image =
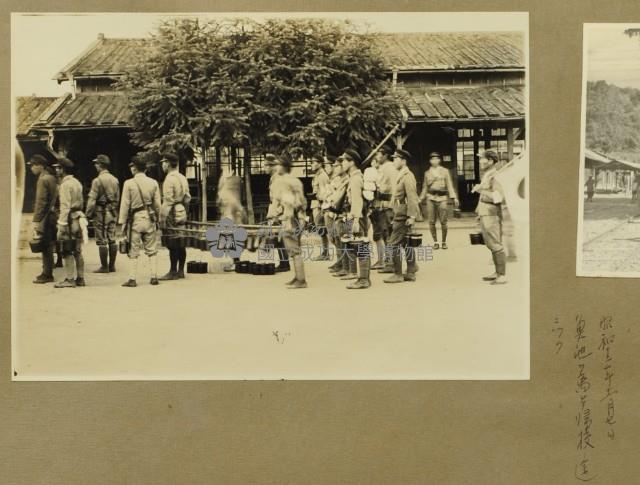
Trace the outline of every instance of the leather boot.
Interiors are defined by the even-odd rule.
[[[352,243],[347,243],[345,250],[345,265],[347,269],[347,274],[339,279],[344,280],[351,280],[358,279],[358,275],[356,250],[356,246],[351,244]]]
[[[116,272],[115,263],[118,252],[118,249],[117,244],[113,243],[109,245],[109,272]]]
[[[407,264],[407,270],[404,276],[404,281],[412,281],[410,282],[416,281],[417,266],[417,262],[414,248],[410,247],[406,247],[404,251],[406,256]]]
[[[404,282],[404,278],[402,272],[402,256],[400,251],[394,251],[393,256],[393,270],[394,274],[391,276],[383,280],[385,284],[386,283],[399,283]]]
[[[101,266],[97,269],[92,272],[97,273],[109,273],[109,264],[108,260],[109,256],[109,248],[106,246],[99,246],[99,255]]]
[[[346,287],[349,289],[365,289],[371,287],[370,276],[370,272],[371,260],[369,255],[360,257],[358,260],[359,264],[359,276],[357,280]],[[358,251],[360,254],[364,254],[364,248],[362,248]]]

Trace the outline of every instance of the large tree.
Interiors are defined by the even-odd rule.
[[[371,35],[360,31],[348,21],[304,20],[270,20],[260,23],[242,20],[228,22],[187,20],[167,21],[158,27],[150,42],[121,84],[129,99],[134,142],[147,150],[160,151],[170,146],[182,150],[199,150],[216,146],[250,146],[254,152],[277,151],[307,156],[327,150],[336,153],[349,146],[354,146],[364,151],[375,144],[400,117],[396,101],[392,95],[382,59],[372,46]]]

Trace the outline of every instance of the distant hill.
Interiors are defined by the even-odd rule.
[[[609,84],[604,81],[587,82],[586,147],[619,159],[631,161],[640,161],[640,89],[632,88],[622,88]]]

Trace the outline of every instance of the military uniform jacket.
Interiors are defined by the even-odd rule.
[[[93,180],[88,197],[86,210],[87,217],[92,217],[99,212],[109,211],[115,216],[117,214],[120,195],[119,180],[105,169]]]
[[[398,176],[398,172],[391,161],[387,161],[378,168],[379,175],[378,188],[379,193],[391,195]],[[391,201],[385,201],[377,199],[373,202],[373,207],[378,209],[389,208],[392,206]]]
[[[58,195],[58,186],[56,177],[47,170],[43,170],[37,179],[35,202],[33,218],[33,223],[45,223],[48,216],[52,213],[54,220],[56,216],[55,207]]]
[[[427,199],[439,202],[445,201],[449,198],[456,198],[456,193],[454,189],[451,177],[449,170],[441,166],[436,167],[432,167],[425,171],[422,191],[420,197],[421,200]]]
[[[85,215],[82,211],[83,207],[83,189],[81,184],[76,178],[71,175],[67,175],[63,178],[59,188],[59,192],[60,210],[57,224],[64,226],[68,224],[70,220]]]
[[[316,198],[311,202],[311,208],[319,207],[324,200],[326,196],[326,191],[327,187],[330,182],[329,176],[322,167],[314,176],[312,182],[312,192]]]
[[[149,177],[142,173],[137,173],[133,178],[126,180],[123,186],[119,216],[118,220],[119,224],[125,224],[128,220],[129,212],[138,211],[145,207],[146,204],[150,205],[149,209],[155,211],[156,216],[159,214],[161,205],[160,196],[160,190],[157,181]],[[140,192],[143,192],[144,202],[140,196]],[[139,191],[136,182],[140,189]]]
[[[269,183],[269,191],[270,203],[268,208],[266,217],[268,220],[276,218],[282,213],[282,209],[277,202],[277,181],[282,177],[278,174],[274,172],[271,176]]]
[[[415,177],[408,167],[406,166],[399,171],[393,191],[392,201],[392,205],[394,212],[394,217],[404,217],[416,219],[419,214],[419,200],[417,192],[417,185]]]
[[[325,203],[327,209],[334,208],[334,212],[341,209],[341,206],[344,199],[349,178],[345,173],[332,178],[328,187],[327,188]]]
[[[303,211],[306,207],[306,199],[304,196],[304,190],[303,185],[300,179],[290,174],[286,174],[279,177],[275,182],[274,192],[275,198],[275,202],[282,208],[281,215],[282,220],[294,218],[299,211]]]
[[[362,193],[364,184],[363,179],[363,173],[359,170],[355,168],[349,175],[347,190],[346,194],[348,207],[349,209],[347,215],[347,219],[358,219],[366,216],[364,200]]]
[[[191,199],[187,178],[177,170],[172,170],[167,175],[163,183],[162,190],[163,198],[160,213],[160,219],[161,223],[167,222],[172,210],[178,219],[186,219],[186,207],[189,203]]]
[[[493,216],[500,215],[501,211],[501,206],[504,200],[504,194],[502,188],[495,178],[495,176],[503,165],[501,162],[498,166],[495,166],[486,172],[482,178],[478,192],[479,192],[480,196],[476,212],[480,216]]]

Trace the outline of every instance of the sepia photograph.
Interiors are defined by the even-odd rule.
[[[17,380],[453,379],[478,380],[529,379],[529,35],[527,13],[340,12],[284,13],[13,13],[11,17],[11,84],[13,108],[12,307],[12,379]],[[636,146],[640,81],[634,87],[640,39],[631,27],[618,27],[589,47],[586,140],[584,155],[580,272],[638,271],[640,145]]]
[[[584,24],[582,131],[582,151],[580,163],[577,262],[577,275],[599,277],[640,277],[640,24]]]

